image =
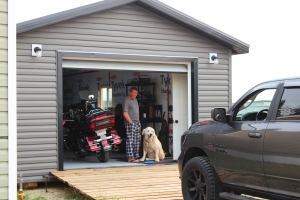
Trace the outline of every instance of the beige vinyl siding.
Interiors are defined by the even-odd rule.
[[[8,33],[7,25],[5,24],[0,24],[0,37],[7,37]]]
[[[22,173],[25,182],[30,180],[43,181],[41,175],[57,169],[57,114],[56,61],[56,50],[80,51],[85,52],[97,52],[127,54],[137,54],[171,56],[178,56],[199,57],[199,119],[210,117],[210,109],[217,106],[228,107],[229,103],[228,92],[230,87],[228,78],[230,69],[228,49],[141,8],[132,4],[124,6],[53,25],[17,35],[17,79],[18,147],[18,173]],[[39,58],[31,57],[31,44],[42,44],[43,56]],[[208,64],[209,53],[218,53],[219,65]]]
[[[7,58],[7,51],[8,47],[7,34],[7,0],[0,0],[0,200],[8,199],[8,139],[4,138],[8,136],[8,94],[7,83],[8,85],[7,76],[8,69]]]
[[[215,107],[223,107],[228,110],[231,101],[229,93],[231,87],[230,78],[231,80],[230,73],[231,68],[228,59],[228,54],[225,61],[221,62],[217,65],[205,64],[199,64],[198,79],[199,86],[198,90],[199,94],[199,119],[201,120],[210,118],[211,109]],[[226,55],[221,54],[226,58]],[[220,57],[220,54],[217,55]]]

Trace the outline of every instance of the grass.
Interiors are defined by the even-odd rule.
[[[98,198],[102,200],[122,200],[120,198],[110,197],[106,196],[108,195],[103,195],[102,191],[100,189]],[[126,200],[125,198],[124,200]]]
[[[44,197],[44,191],[41,194],[41,189],[44,190],[44,189],[43,184],[38,184],[40,185],[36,188],[36,192],[33,188],[33,190],[29,190],[25,189],[24,191],[25,197],[24,195],[24,200],[54,200],[52,199],[59,200],[92,200],[93,198],[88,197],[83,194],[77,189],[64,184],[65,183],[51,183],[47,186],[49,186],[48,191],[51,196],[45,195]],[[100,189],[97,196],[95,197],[100,200],[130,200],[125,197],[117,197],[109,196],[102,191]],[[52,197],[51,193],[57,195]],[[144,198],[139,199],[144,200]],[[18,197],[17,195],[17,199],[19,199]]]
[[[25,193],[27,192],[24,192],[24,200],[46,200],[46,198],[42,197],[35,197],[33,198],[29,195]],[[17,193],[17,199],[19,199],[19,195]]]
[[[74,190],[70,193],[72,194],[66,194],[63,198],[63,199],[68,200],[92,200],[91,198],[87,197],[82,194],[77,190],[74,187]],[[47,198],[43,197],[31,197],[31,195],[27,194],[25,190],[24,195],[25,193],[24,200],[48,200]],[[17,194],[17,200],[19,196]]]
[[[92,198],[87,197],[78,191],[77,189],[73,188],[72,192],[69,194],[65,194],[63,198],[65,200],[92,200]],[[24,195],[24,200],[48,200],[47,198],[43,197],[33,197],[25,191],[24,190],[25,197]],[[97,199],[106,200],[121,200],[121,199],[112,197],[110,197],[100,194]],[[19,199],[18,196],[17,194],[17,199]],[[126,200],[126,198],[125,198],[122,200]]]
[[[77,189],[73,188],[73,190],[71,194],[66,194],[64,197],[64,199],[81,200],[91,200],[91,198],[87,197],[80,193]]]

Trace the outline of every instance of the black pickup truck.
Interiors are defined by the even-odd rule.
[[[300,77],[263,82],[246,92],[227,112],[224,108],[214,108],[211,112],[211,119],[195,123],[181,136],[181,153],[178,159],[178,164],[182,187],[182,193],[185,200],[252,199],[243,195],[248,195],[267,199],[292,200],[300,199]]]

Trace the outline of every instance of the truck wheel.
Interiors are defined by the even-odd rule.
[[[108,162],[109,158],[109,151],[105,151],[101,150],[99,157],[97,154],[97,157],[100,162],[105,162],[103,163]]]
[[[187,162],[183,170],[182,179],[182,192],[184,199],[185,200],[190,200],[194,199],[201,200],[213,200],[215,196],[214,194],[215,190],[214,174],[209,160],[207,157],[194,157]]]

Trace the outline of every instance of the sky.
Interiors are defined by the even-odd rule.
[[[280,78],[300,76],[300,66],[299,62],[300,54],[300,0],[197,0],[159,0],[162,2],[186,14],[250,45],[250,50],[248,54],[234,55],[232,58],[232,101],[235,102],[250,88],[263,81]],[[16,0],[16,19],[17,23],[89,4],[100,1],[98,0],[31,0]]]

